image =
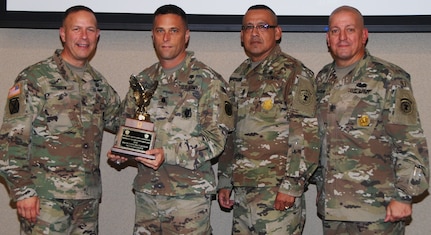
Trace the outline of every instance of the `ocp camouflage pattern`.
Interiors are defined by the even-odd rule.
[[[218,168],[219,182],[218,188],[247,187],[270,187],[279,186],[278,191],[293,196],[301,196],[307,183],[308,179],[317,167],[320,143],[317,133],[317,121],[315,117],[316,99],[316,87],[312,71],[307,68],[298,60],[282,52],[279,46],[273,49],[270,55],[253,69],[250,58],[243,62],[233,73],[230,79],[230,84],[235,93],[235,100],[237,104],[235,132],[229,138],[225,152],[221,155]]]
[[[82,199],[101,198],[101,179],[99,165],[102,138],[104,127],[115,133],[118,123],[120,100],[119,96],[100,73],[87,63],[84,78],[80,78],[70,70],[60,56],[62,50],[56,50],[52,57],[26,68],[18,75],[14,85],[9,92],[0,138],[2,148],[0,164],[0,171],[9,187],[12,200],[20,200],[35,196],[45,198]]]
[[[157,171],[152,169],[138,163],[138,173],[134,181],[134,189],[148,194],[170,196],[192,194],[215,194],[215,177],[210,160],[218,156],[224,149],[227,133],[233,130],[232,103],[233,99],[227,83],[221,76],[209,67],[196,59],[193,52],[187,52],[187,56],[181,67],[171,75],[167,75],[159,63],[154,64],[137,75],[144,87],[152,86],[153,81],[158,81],[158,85],[147,109],[151,117],[151,121],[155,123],[155,148],[163,148],[165,156],[165,161]],[[123,119],[133,117],[136,106],[133,96],[133,92],[130,88],[123,103]]]
[[[428,150],[425,137],[421,125],[417,108],[410,81],[410,75],[396,65],[372,56],[366,51],[365,55],[358,63],[354,69],[342,78],[337,78],[334,67],[334,62],[325,66],[317,75],[318,93],[318,112],[320,131],[323,138],[321,161],[321,167],[318,171],[317,183],[320,197],[318,203],[318,212],[325,220],[354,221],[374,221],[385,218],[387,204],[392,199],[409,202],[411,197],[422,193],[428,188],[429,170]]]

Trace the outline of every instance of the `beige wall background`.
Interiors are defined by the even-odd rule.
[[[370,33],[368,48],[372,54],[392,62],[402,67],[411,74],[413,87],[428,142],[431,147],[431,109],[430,98],[431,84],[429,80],[431,75],[431,33]],[[123,99],[128,87],[128,80],[132,72],[136,74],[156,61],[151,42],[151,33],[144,31],[102,31],[97,53],[91,63],[95,67],[102,72]],[[19,72],[29,65],[51,56],[55,49],[62,47],[58,38],[58,30],[14,29],[8,29],[2,28],[0,32],[0,116],[2,117],[7,92]],[[115,169],[109,165],[106,159],[106,152],[113,144],[113,135],[104,133],[101,167],[103,179],[103,196],[100,211],[100,235],[113,235],[132,234],[134,219],[134,198],[132,192],[132,181],[136,173],[136,168]],[[192,32],[189,50],[195,51],[197,58],[209,65],[228,79],[232,71],[246,58],[240,45],[239,33],[233,32]],[[327,52],[324,33],[284,33],[281,46],[284,51],[301,60],[316,73],[326,64],[332,60]],[[412,221],[407,228],[407,235],[431,234],[431,217],[428,212],[431,208],[431,196],[424,195],[414,204]],[[4,182],[0,179],[0,234],[7,235],[19,234],[19,224],[17,218],[16,211],[10,202]],[[307,199],[307,221],[304,232],[305,235],[322,234],[320,219],[316,217],[315,202],[315,189],[312,185],[306,193]],[[214,235],[225,235],[230,234],[232,214],[220,211],[218,204],[214,200],[211,218]]]

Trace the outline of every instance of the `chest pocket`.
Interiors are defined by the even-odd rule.
[[[342,131],[347,133],[357,138],[367,140],[370,138],[374,131],[382,112],[381,96],[376,95],[376,93],[364,94],[355,94],[351,92],[346,92],[337,98],[336,108],[335,112],[338,114],[336,116],[338,120],[337,120]],[[333,95],[332,97],[337,97]],[[331,103],[334,101],[330,101]]]
[[[185,88],[184,86],[175,86],[175,84],[166,84],[166,85],[158,87],[154,94],[149,106],[148,111],[152,119],[157,120],[155,129],[156,128],[157,133],[156,146],[164,142],[161,140],[170,140],[172,135],[184,137],[188,137],[191,131],[195,130],[197,125],[199,124],[199,118],[198,109],[200,97],[200,89]]]
[[[280,117],[286,110],[285,104],[283,99],[282,101],[283,96],[281,93],[281,88],[277,86],[278,84],[269,83],[264,85],[262,93],[261,91],[256,92],[261,94],[254,98],[254,104],[252,108],[258,117],[264,120],[269,122],[274,121]]]
[[[45,98],[46,102],[43,108],[43,116],[48,127],[50,133],[54,135],[70,131],[74,128],[79,128],[81,125],[79,120],[80,100],[78,91],[74,89],[73,85],[67,85],[63,86],[51,86],[49,90],[45,94]]]
[[[195,96],[192,91],[189,91],[182,94],[185,95],[184,100],[182,103],[177,103],[178,107],[176,107],[176,112],[175,114],[173,123],[176,123],[181,129],[189,131],[195,129],[195,127],[199,124],[198,117],[199,115],[197,111],[198,111],[199,102],[198,97]],[[197,90],[196,93],[198,93]]]
[[[278,83],[275,81],[263,81],[259,86],[241,85],[235,89],[236,94],[235,94],[238,99],[238,116],[242,117],[247,116],[253,116],[258,119],[265,122],[273,122],[279,118],[286,109],[285,103],[283,99],[282,90]]]
[[[247,115],[251,105],[248,103],[253,101],[252,100],[248,100],[248,86],[244,85],[237,84],[235,88],[235,96],[236,102],[238,106],[238,116],[242,117],[243,116]]]

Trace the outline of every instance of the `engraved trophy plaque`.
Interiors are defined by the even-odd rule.
[[[134,118],[126,118],[125,125],[120,127],[116,137],[114,145],[111,150],[112,153],[121,156],[129,158],[139,157],[143,157],[151,159],[155,159],[154,155],[145,154],[145,151],[153,148],[155,138],[154,127],[154,123],[151,122],[150,117],[146,110],[157,87],[158,83],[156,80],[150,87],[144,87],[133,74],[130,78],[130,86],[133,90],[133,94],[137,108],[136,107]]]

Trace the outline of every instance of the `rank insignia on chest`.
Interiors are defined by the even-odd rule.
[[[182,117],[185,118],[189,118],[193,115],[192,114],[191,108],[185,108],[184,110],[183,108]]]
[[[233,112],[232,108],[232,104],[230,102],[226,101],[225,102],[225,112],[228,116],[232,116]]]
[[[370,122],[370,119],[368,115],[359,115],[357,119],[357,121],[358,125],[364,127],[369,126]]]
[[[270,99],[268,99],[262,102],[262,107],[264,110],[268,110],[267,111],[272,109],[273,105],[273,101]]]

